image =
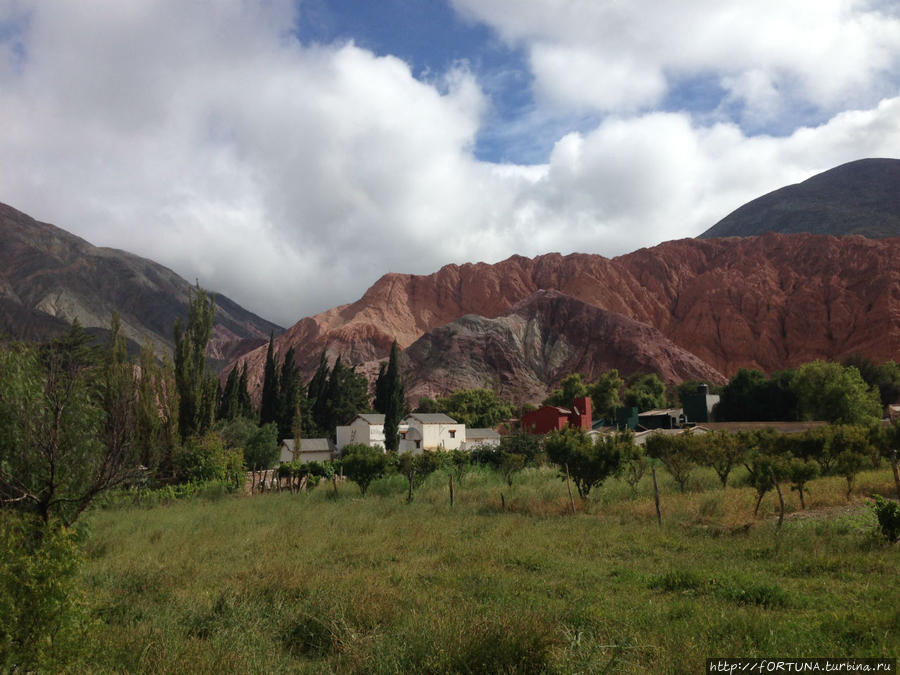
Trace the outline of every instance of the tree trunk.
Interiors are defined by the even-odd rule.
[[[777,528],[781,528],[784,518],[784,509],[785,511],[784,501],[781,489],[779,483],[773,473],[772,478],[779,500],[780,509],[778,522],[777,523]]]
[[[657,516],[658,525],[661,526],[661,514],[659,494],[657,479],[655,468],[655,466],[651,466],[652,477],[653,481],[654,494],[656,514]]]
[[[570,479],[570,475],[567,463],[565,466],[566,472],[566,481],[568,493],[570,501],[570,505],[572,514],[575,515],[576,511],[575,504],[571,488]]]
[[[900,471],[898,471],[898,454],[897,449],[893,449],[891,455],[891,460],[893,473],[897,494],[898,499],[900,499]]]
[[[453,475],[454,474],[450,473],[449,480],[449,486],[450,506],[453,507],[454,503],[454,486]]]

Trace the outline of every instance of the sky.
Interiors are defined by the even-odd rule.
[[[900,4],[892,0],[671,0],[176,0],[0,0],[0,201],[89,240],[146,256],[284,326],[329,307],[354,301],[385,272],[428,274],[449,263],[495,262],[513,255],[583,252],[612,257],[674,239],[697,236],[740,205],[762,194],[863,156],[900,158]]]

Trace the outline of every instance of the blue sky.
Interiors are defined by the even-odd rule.
[[[584,252],[612,257],[667,240],[698,235],[747,200],[859,157],[900,157],[900,14],[895,3],[870,0],[761,0],[755,2],[620,0],[279,0],[209,3],[163,0],[57,3],[38,0],[0,0],[0,200],[100,245],[122,248],[154,259],[284,326],[332,306],[354,301],[384,272],[428,274],[446,263],[493,262],[515,255]]]

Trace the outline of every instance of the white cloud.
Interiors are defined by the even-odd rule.
[[[820,71],[798,45],[789,50],[783,30],[796,3],[767,3],[772,30],[758,31],[759,19],[742,5],[727,12],[716,2],[690,4],[684,13],[644,7],[644,19],[638,23],[631,3],[528,2],[505,14],[502,3],[482,0],[466,7],[529,50],[541,103],[570,112],[596,107],[613,111],[595,129],[561,134],[545,164],[529,166],[480,162],[471,150],[489,105],[474,75],[461,65],[427,83],[414,78],[408,65],[395,57],[379,57],[350,43],[303,47],[284,31],[294,21],[291,2],[203,4],[168,0],[145,2],[43,3],[0,4],[0,25],[23,25],[22,33],[0,33],[0,200],[101,244],[146,255],[282,324],[356,298],[385,271],[429,273],[445,263],[501,259],[511,255],[580,251],[616,255],[665,240],[698,234],[746,200],[840,163],[865,156],[900,156],[900,98],[882,97],[847,112],[837,103],[861,87],[868,98],[885,85],[877,73],[896,66],[896,49],[887,47],[896,25],[851,3],[822,2],[809,22],[827,31],[811,48],[819,57],[865,26],[869,39],[842,52],[860,71],[826,58]],[[664,95],[672,73],[707,72],[715,60],[729,101],[748,115],[770,116],[785,108],[784,84],[792,78],[804,80],[798,95],[833,112],[827,122],[780,137],[749,135],[734,121],[702,122],[688,113],[645,110]],[[728,32],[755,19],[758,29]]]

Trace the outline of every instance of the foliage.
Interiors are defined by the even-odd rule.
[[[839,364],[818,361],[801,365],[796,371],[791,382],[791,387],[797,398],[802,415],[806,419],[816,419],[841,424],[862,424],[866,425],[878,422],[881,416],[881,406],[877,388],[868,387],[855,367],[845,367]]]
[[[865,427],[846,425],[834,426],[829,450],[834,461],[833,472],[845,478],[847,486],[847,499],[849,500],[856,475],[870,462],[874,454],[874,450],[870,444],[868,432]]]
[[[791,490],[797,492],[801,503],[801,508],[806,509],[804,494],[809,492],[808,488],[806,487],[807,483],[819,476],[821,470],[817,462],[813,460],[807,460],[797,457],[789,457],[787,467],[787,477],[791,484]]]
[[[341,459],[344,475],[359,485],[361,493],[365,494],[371,482],[383,476],[388,468],[388,457],[381,448],[375,448],[361,444],[348,444],[342,451]]]
[[[175,358],[174,365],[179,404],[179,420],[178,427],[183,441],[191,435],[206,433],[211,426],[216,404],[218,389],[217,380],[207,372],[206,350],[211,334],[214,315],[214,297],[197,285],[189,294],[187,326],[183,326],[181,319],[177,319],[174,326]]]
[[[647,456],[660,460],[675,480],[681,492],[686,492],[688,481],[697,464],[692,449],[693,437],[688,433],[674,435],[657,432],[648,436],[645,444]]]
[[[272,467],[278,462],[280,451],[278,440],[278,428],[273,422],[256,428],[246,440],[243,450],[244,461],[247,468],[252,471],[266,470]]]
[[[439,452],[426,451],[419,454],[408,452],[400,453],[397,457],[397,471],[408,480],[409,488],[407,501],[412,502],[414,489],[422,484],[426,477],[441,467],[443,458]]]
[[[872,508],[877,518],[882,535],[890,542],[895,542],[900,540],[900,505],[895,501],[888,500],[875,493]]]
[[[543,447],[541,437],[521,430],[517,430],[506,436],[501,437],[500,441],[499,450],[503,453],[514,453],[523,457],[526,465],[531,466],[537,466],[543,464],[545,460],[545,456]]]
[[[487,389],[456,390],[446,397],[441,397],[436,400],[425,397],[421,399],[417,408],[418,412],[444,413],[460,423],[464,424],[469,428],[494,428],[503,420],[512,417],[515,412],[513,406],[500,398],[492,391]]]
[[[88,625],[87,609],[78,581],[81,558],[73,531],[54,523],[45,523],[27,515],[4,513],[0,517],[0,668],[5,672],[61,672],[69,670],[86,645],[84,633]]]
[[[225,481],[238,486],[243,479],[244,470],[243,455],[241,449],[228,449],[222,436],[215,432],[211,431],[203,436],[190,437],[176,455],[175,460],[176,478],[182,482]]]
[[[582,381],[582,376],[578,373],[572,373],[561,380],[559,388],[554,389],[542,403],[546,405],[565,407],[572,406],[573,399],[588,396],[588,388]]]
[[[722,421],[784,421],[797,420],[799,415],[797,399],[791,388],[792,371],[777,372],[770,380],[762,372],[742,368],[722,389],[721,398],[714,411],[715,419]]]
[[[723,488],[727,485],[728,477],[734,467],[739,465],[745,452],[735,435],[722,431],[716,431],[705,434],[693,436],[692,440],[694,447],[691,453],[698,463],[713,468],[718,476]]]
[[[398,345],[394,339],[386,369],[380,371],[375,384],[376,395],[373,406],[376,411],[385,415],[384,427],[385,439],[385,446],[388,451],[397,451],[399,444],[399,423],[409,410],[405,398],[405,388],[400,378],[398,358]]]
[[[882,407],[900,401],[900,364],[894,361],[890,361],[877,365],[869,359],[858,354],[849,357],[843,361],[841,365],[857,367],[861,376],[867,385],[878,389]]]
[[[320,416],[316,421],[320,428],[327,430],[328,435],[334,440],[336,426],[348,424],[358,413],[368,410],[368,382],[364,376],[356,372],[355,368],[344,366],[339,356],[328,377],[324,401],[320,407]]]
[[[151,346],[145,345],[141,350],[139,359],[139,376],[137,384],[137,396],[135,416],[135,440],[139,462],[150,473],[156,475],[163,474],[172,476],[172,459],[175,447],[180,443],[178,431],[178,413],[179,407],[172,363],[167,359],[161,366],[157,361]]]
[[[633,433],[632,440],[621,445],[622,451],[622,457],[620,474],[622,478],[630,488],[632,498],[636,498],[638,485],[649,467],[645,446],[633,444]],[[630,434],[632,432],[622,432]]]
[[[615,419],[615,411],[622,403],[619,393],[625,383],[615,368],[601,374],[597,380],[587,386],[587,393],[591,397],[594,416],[600,416],[610,421]]]
[[[562,430],[552,432],[545,437],[544,445],[548,458],[562,470],[561,475],[565,477],[566,468],[580,495],[583,500],[587,498],[592,488],[599,486],[607,478],[615,474],[619,469],[622,456],[622,446],[631,441],[629,437],[617,434],[599,437],[594,443],[584,430],[568,427]]]
[[[645,374],[631,377],[622,398],[624,405],[628,407],[637,407],[639,411],[643,411],[666,407],[666,385],[656,374]]]
[[[265,424],[277,421],[279,414],[279,392],[280,388],[279,375],[275,359],[274,344],[274,334],[270,332],[270,339],[268,343],[260,405],[260,424]]]
[[[45,523],[56,517],[65,525],[71,525],[98,494],[122,483],[135,473],[138,460],[133,436],[135,386],[132,368],[124,360],[124,347],[115,329],[113,347],[103,356],[88,345],[90,338],[76,322],[68,334],[43,346],[39,354],[33,349],[18,344],[0,352],[0,501],[39,515]]]

